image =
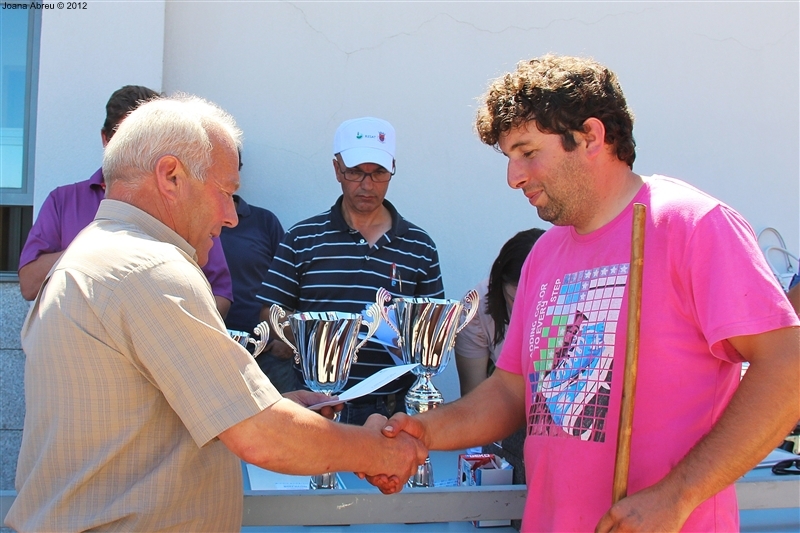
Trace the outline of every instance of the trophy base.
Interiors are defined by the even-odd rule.
[[[337,476],[335,472],[311,476],[309,488],[313,490],[330,490],[338,488]]]
[[[423,374],[418,376],[416,381],[409,390],[405,397],[406,413],[412,415],[423,413],[436,408],[444,402],[443,396],[433,385],[431,381],[431,376],[427,374]],[[433,468],[429,458],[426,458],[425,462],[419,466],[416,473],[408,480],[407,485],[410,487],[434,487],[434,479]]]
[[[418,376],[415,382],[405,396],[406,414],[413,415],[423,413],[435,408],[444,402],[443,396],[432,384],[430,375],[423,374]]]
[[[309,486],[310,489],[315,490],[330,490],[339,488],[337,472],[332,472],[311,476]],[[340,422],[341,412],[336,412],[332,420],[334,422]],[[330,396],[330,393],[325,393],[329,396]]]
[[[429,458],[426,458],[425,462],[421,465],[419,465],[417,471],[407,482],[408,487],[434,487],[434,479],[433,468]]]

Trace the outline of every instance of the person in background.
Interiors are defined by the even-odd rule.
[[[256,296],[262,281],[271,264],[276,251],[285,233],[277,216],[269,210],[248,203],[237,193],[233,197],[236,208],[238,223],[235,227],[223,227],[219,238],[230,270],[232,280],[234,301],[225,319],[226,328],[252,334],[255,327],[260,321],[259,315],[262,305]],[[269,345],[257,358],[257,363],[273,384],[282,393],[296,390],[294,373],[290,365],[283,364],[271,351]],[[239,171],[244,166],[239,152]]]
[[[481,308],[477,314],[456,337],[455,356],[462,396],[468,393],[489,376],[501,351],[512,309],[522,267],[531,249],[540,236],[545,232],[541,229],[533,228],[517,233],[503,245],[491,268],[489,277],[478,284],[475,288],[479,295]]]
[[[328,398],[321,394],[299,390],[283,398],[259,369],[251,355],[228,335],[200,266],[206,263],[216,234],[238,223],[232,196],[239,187],[237,152],[242,136],[231,115],[201,98],[184,95],[153,100],[140,106],[125,120],[105,151],[103,164],[108,190],[93,220],[59,258],[33,304],[20,333],[25,357],[25,396],[27,408],[15,484],[18,494],[6,517],[6,524],[17,531],[241,531],[243,509],[242,460],[276,472],[304,475],[363,468],[372,473],[391,471],[404,482],[424,460],[428,452],[413,437],[395,441],[380,435],[385,418],[375,415],[364,428],[335,423],[304,407]]]
[[[385,197],[395,170],[396,131],[388,121],[370,117],[344,121],[335,132],[332,164],[343,193],[329,210],[298,223],[288,231],[265,278],[258,297],[264,303],[261,318],[265,320],[273,303],[292,312],[338,312],[361,313],[368,304],[375,302],[377,289],[383,287],[394,297],[421,297],[442,298],[444,293],[438,253],[435,244],[426,231],[405,219]],[[347,403],[340,419],[345,423],[360,424],[373,412],[388,416],[404,408],[403,397],[413,382],[413,375],[409,373],[370,394]],[[395,366],[395,360],[382,345],[370,339],[359,351],[352,367],[346,389],[389,366]],[[283,343],[287,364],[291,364],[292,350]],[[303,386],[299,367],[295,367],[298,385]]]
[[[39,210],[37,218],[30,231],[20,256],[18,274],[22,296],[27,300],[33,300],[51,268],[79,232],[93,220],[106,189],[102,167],[87,180],[58,187],[50,192]],[[113,92],[106,105],[106,118],[100,132],[103,148],[112,139],[119,125],[130,112],[146,101],[159,97],[158,93],[146,87],[133,85],[127,85]],[[203,271],[212,287],[219,312],[225,317],[233,298],[230,275],[223,251],[216,238],[215,245],[210,254],[209,262],[203,267]]]
[[[455,356],[462,397],[473,390],[494,371],[496,361],[501,352],[512,310],[522,267],[534,244],[544,233],[543,229],[533,228],[517,233],[503,245],[490,270],[490,276],[475,287],[481,299],[481,307],[478,313],[456,337]],[[483,446],[482,453],[491,453],[504,457],[513,467],[513,484],[525,484],[525,471],[523,453],[525,430],[521,428],[500,441]]]
[[[406,430],[431,449],[453,450],[495,441],[526,425],[525,464],[528,491],[522,526],[523,531],[736,531],[739,527],[735,482],[782,442],[800,416],[800,322],[764,258],[751,226],[733,208],[679,180],[660,175],[642,176],[634,172],[633,116],[613,71],[588,58],[547,55],[518,63],[516,70],[492,81],[475,120],[481,140],[507,156],[507,185],[522,192],[541,218],[555,225],[538,240],[524,266],[504,346],[493,374],[465,397],[414,417],[396,412],[383,431],[390,436]],[[632,226],[635,203],[646,207],[638,366],[626,497],[611,505],[626,349]],[[385,492],[395,490],[390,476],[368,477]],[[746,360],[751,365],[740,382],[741,366]]]

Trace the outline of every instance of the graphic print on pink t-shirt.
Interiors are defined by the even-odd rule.
[[[537,305],[537,319],[530,337],[534,347],[532,351],[534,372],[530,376],[532,401],[528,416],[528,434],[579,438],[586,441],[605,442],[605,424],[611,387],[615,337],[628,275],[629,263],[611,265],[570,273],[555,281],[552,288],[542,286]]]

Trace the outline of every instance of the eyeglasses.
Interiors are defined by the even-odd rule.
[[[344,176],[345,180],[355,182],[361,182],[368,176],[376,183],[384,183],[389,181],[394,174],[394,168],[391,172],[381,167],[371,172],[365,172],[357,168],[345,168],[342,170],[343,165],[337,161],[337,165]]]
[[[800,460],[786,460],[776,463],[772,468],[772,472],[777,475],[800,475]]]

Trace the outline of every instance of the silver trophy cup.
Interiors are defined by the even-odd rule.
[[[270,310],[269,319],[275,333],[294,350],[296,363],[301,366],[304,380],[310,390],[331,396],[340,393],[348,381],[351,367],[357,359],[357,352],[373,335],[380,324],[381,306],[376,302],[369,306],[366,313],[372,320],[367,322],[361,314],[334,312],[309,312],[297,313],[286,316],[285,310],[274,304]],[[311,489],[333,489],[337,487],[336,473],[327,473],[311,477]],[[358,343],[358,335],[362,325],[367,325],[368,329],[364,339]],[[289,341],[283,330],[289,326],[296,342]],[[338,421],[338,412],[333,420]]]
[[[470,290],[461,301],[429,298],[391,298],[388,292],[381,288],[377,300],[386,302],[392,299],[392,304],[381,308],[384,319],[398,335],[398,343],[405,364],[419,364],[412,371],[418,376],[405,398],[406,412],[410,415],[418,414],[435,408],[444,402],[443,397],[433,384],[431,378],[444,370],[453,352],[456,336],[477,313],[479,305],[479,296],[476,290]],[[425,487],[434,486],[433,473],[430,461],[426,461],[409,481],[410,486]]]
[[[228,333],[232,339],[247,349],[248,345],[250,344],[254,345],[252,356],[255,358],[265,349],[269,341],[269,336],[270,328],[266,321],[263,321],[256,326],[253,331],[253,335],[249,334],[246,332],[228,329]],[[253,336],[258,336],[257,341]]]

